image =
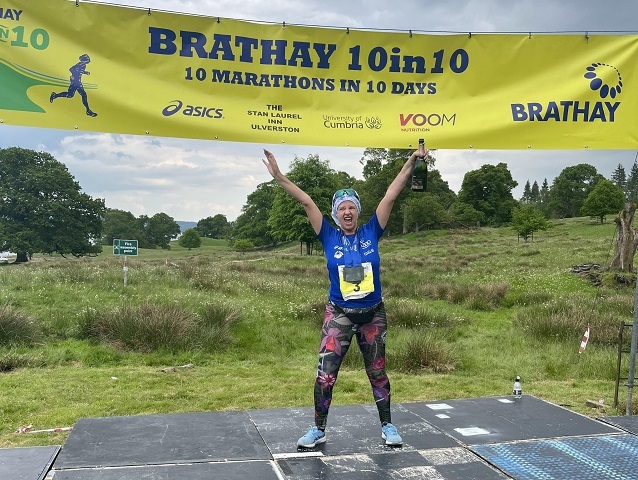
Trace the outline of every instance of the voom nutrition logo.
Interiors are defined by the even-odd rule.
[[[455,126],[457,118],[457,113],[425,112],[417,112],[415,113],[399,113],[399,125],[402,132],[429,132],[434,127],[451,126]]]
[[[180,100],[172,100],[162,111],[162,116],[169,117],[179,113],[185,116],[194,117],[214,119],[220,119],[223,115],[223,108],[185,104]]]
[[[595,93],[596,100],[570,99],[564,99],[546,102],[511,103],[512,121],[517,122],[583,122],[587,123],[594,122],[614,122],[616,112],[622,103],[615,100],[620,96],[623,85],[621,74],[617,68],[612,65],[601,63],[593,63],[585,68],[583,77],[590,90]]]

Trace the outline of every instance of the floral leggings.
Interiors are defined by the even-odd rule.
[[[340,367],[355,335],[364,361],[366,372],[372,387],[372,393],[378,409],[380,419],[382,423],[391,422],[390,404],[390,384],[385,368],[386,361],[385,354],[385,344],[387,328],[387,320],[384,306],[382,302],[377,309],[371,322],[363,324],[353,324],[344,313],[338,312],[332,304],[326,304],[322,333],[317,374],[314,389],[315,415],[315,422],[317,427],[322,429],[326,427],[328,413],[332,398],[332,391],[337,378]]]

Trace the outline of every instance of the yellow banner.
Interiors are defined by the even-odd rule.
[[[6,0],[0,3],[0,119],[4,124],[89,131],[244,142],[340,146],[409,148],[425,137],[427,147],[451,149],[638,149],[638,35],[465,34],[435,35],[279,25],[157,12],[152,10],[64,0]]]

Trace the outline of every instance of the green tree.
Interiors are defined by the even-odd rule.
[[[170,240],[175,238],[179,235],[181,230],[178,223],[170,216],[165,213],[158,213],[147,219],[145,231],[148,241],[152,248],[159,247],[163,249],[170,249]]]
[[[345,186],[339,185],[336,172],[330,166],[329,162],[320,160],[319,155],[310,155],[305,160],[296,157],[291,163],[291,167],[286,176],[309,195],[324,214],[330,217],[332,196],[337,189]],[[296,240],[306,245],[306,251],[309,255],[312,251],[312,247],[316,240],[316,236],[302,206],[281,188],[277,186],[277,190],[268,221],[268,225],[272,230],[273,236],[279,240],[284,241]]]
[[[412,231],[417,232],[426,229],[440,228],[447,219],[447,213],[445,208],[439,203],[437,197],[432,193],[427,192],[416,194],[407,199],[402,207],[403,211],[403,218],[405,222],[405,226],[404,231]]]
[[[452,204],[456,201],[457,197],[453,190],[450,189],[448,182],[443,179],[438,169],[430,168],[428,175],[428,181],[427,192],[432,194],[437,198],[437,202],[448,210]],[[420,193],[411,193],[411,195],[420,195]]]
[[[541,211],[534,204],[528,204],[513,208],[511,226],[517,233],[520,236],[527,242],[530,236],[533,236],[533,233],[537,231],[545,230],[551,226]]]
[[[484,213],[487,223],[493,226],[497,226],[510,222],[512,209],[518,204],[513,197],[511,192],[518,184],[512,177],[505,163],[500,163],[496,165],[485,165],[478,169],[465,174],[458,197],[459,201],[470,205],[477,210]]]
[[[225,215],[221,214],[218,214],[199,220],[195,229],[199,235],[209,238],[214,238],[219,239],[227,237],[230,231],[230,225]]]
[[[253,244],[250,240],[246,239],[238,239],[234,241],[233,246],[234,250],[243,253],[250,250],[254,248]]]
[[[276,189],[276,185],[274,181],[259,184],[254,192],[247,196],[247,202],[242,208],[242,212],[236,220],[232,233],[233,240],[243,239],[248,240],[255,246],[262,246],[274,244],[276,242],[267,223],[274,200]]]
[[[548,183],[546,178],[545,178],[542,185],[540,190],[537,204],[538,203],[542,212],[547,219],[550,215],[549,196],[549,188]]]
[[[638,160],[635,160],[628,176],[625,188],[625,196],[627,201],[632,202],[638,202]]]
[[[627,176],[623,164],[618,164],[617,168],[613,171],[611,176],[611,180],[616,186],[620,187],[624,195],[626,194]]]
[[[523,195],[521,199],[521,202],[527,204],[531,202],[531,196],[532,196],[531,192],[531,188],[529,180],[527,180],[526,185],[525,183]]]
[[[598,174],[596,168],[588,164],[580,164],[574,166],[566,167],[555,179],[549,193],[549,199],[550,209],[553,215],[560,218],[568,217],[575,217],[579,215],[583,203],[600,179],[605,178]]]
[[[540,192],[539,187],[537,181],[534,181],[534,182],[531,188],[530,197],[531,202],[536,203],[540,202]]]
[[[102,231],[102,221],[106,208],[102,199],[94,199],[82,192],[79,184],[69,172],[65,166],[48,153],[13,147],[0,150],[0,250],[11,250],[18,254],[17,261],[24,262],[35,252],[68,254],[79,256],[97,253],[102,249],[94,243],[100,240]]]
[[[364,182],[356,181],[355,186],[361,198],[362,206],[361,218],[365,220],[371,216],[391,183],[403,166],[406,160],[414,150],[408,149],[377,149],[367,148],[361,161],[364,166]],[[427,191],[435,196],[439,205],[447,209],[456,200],[456,195],[449,187],[448,183],[442,179],[439,171],[434,168],[435,163],[434,152],[429,150],[428,160],[428,176]],[[403,217],[411,210],[402,208],[406,201],[413,196],[423,194],[412,192],[409,188],[405,188],[395,201],[392,213],[385,230],[387,235],[401,234],[410,222]]]
[[[465,227],[472,227],[476,225],[479,226],[485,222],[485,217],[484,213],[477,210],[469,204],[457,201],[451,206],[450,211],[451,217],[450,219],[451,223],[459,223]]]
[[[362,208],[360,218],[365,221],[372,216],[390,184],[401,169],[408,157],[414,150],[400,149],[369,148],[364,151],[364,155],[361,160],[364,165],[364,182],[358,182],[355,186],[361,198]],[[403,204],[410,194],[410,190],[406,187],[399,195],[395,201],[393,209],[385,229],[387,235],[403,233],[404,223],[401,213]],[[429,159],[430,164],[434,164],[434,159]]]
[[[193,248],[199,248],[201,245],[201,238],[197,231],[193,228],[188,228],[190,229],[185,230],[179,238],[178,241],[178,245],[189,250]]]
[[[131,212],[115,209],[107,209],[103,223],[102,243],[106,245],[113,245],[113,239],[120,239],[139,240],[145,236],[139,225],[138,221]]]
[[[141,233],[141,236],[138,241],[139,248],[155,248],[158,246],[152,243],[148,237],[148,233],[149,229],[150,219],[148,216],[143,214],[138,217],[137,220],[138,227]]]
[[[581,214],[598,218],[601,224],[603,223],[607,214],[613,213],[615,214],[622,210],[625,202],[623,190],[617,185],[606,179],[601,179],[590,193],[585,200],[581,209]]]
[[[363,178],[367,179],[380,173],[384,164],[388,162],[388,150],[383,148],[366,148],[362,157],[359,162],[363,167]]]

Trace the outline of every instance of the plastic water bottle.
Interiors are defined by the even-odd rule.
[[[411,190],[417,192],[424,192],[427,187],[427,164],[424,155],[416,157],[415,163],[413,167],[412,177]],[[419,139],[419,150],[424,153],[424,139]]]
[[[522,396],[522,388],[520,376],[516,376],[513,386],[513,395],[515,399],[520,399]]]

